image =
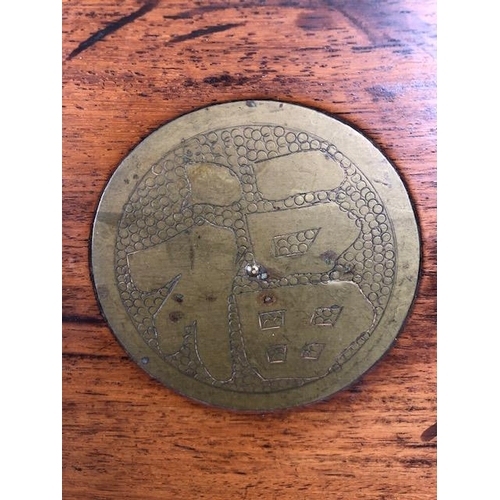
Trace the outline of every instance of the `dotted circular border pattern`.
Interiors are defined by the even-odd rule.
[[[136,147],[118,167],[103,192],[95,218],[92,236],[91,263],[95,288],[102,311],[115,335],[134,361],[152,376],[175,391],[202,402],[232,409],[262,411],[301,405],[324,399],[357,380],[387,351],[400,330],[413,302],[419,276],[420,250],[417,224],[410,200],[402,182],[392,165],[371,142],[348,125],[330,116],[303,106],[272,101],[242,101],[210,106],[185,115],[161,127]],[[182,346],[174,354],[162,352],[154,322],[154,315],[172,291],[172,283],[146,293],[134,284],[128,264],[128,255],[158,245],[193,227],[209,224],[234,231],[238,253],[245,262],[253,262],[252,243],[245,220],[247,214],[271,212],[332,202],[359,227],[359,235],[349,247],[333,260],[331,268],[326,272],[292,274],[284,278],[249,280],[242,269],[234,276],[232,292],[227,301],[230,352],[233,360],[231,377],[223,381],[214,379],[197,356],[195,325],[186,328]],[[247,361],[235,294],[268,290],[275,288],[326,283],[331,281],[354,282],[375,312],[371,328],[360,333],[335,359],[328,370],[319,377],[264,380]],[[252,163],[316,149],[342,167],[344,179],[336,189],[310,191],[267,201],[258,188]],[[190,187],[185,165],[211,162],[229,168],[242,186],[242,198],[227,207],[206,203],[191,204],[187,202]],[[275,246],[280,256],[304,253],[316,236],[315,229],[279,236]],[[326,318],[333,312],[324,310]]]

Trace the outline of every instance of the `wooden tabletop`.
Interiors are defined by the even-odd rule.
[[[436,54],[435,3],[429,0],[219,1],[212,2],[63,0],[63,16],[63,498],[72,499],[312,499],[431,499],[436,497]],[[100,194],[114,169],[137,143],[166,121],[208,104],[258,98],[282,100],[309,106],[345,119],[377,143],[398,169],[413,199],[420,226],[423,250],[421,279],[414,307],[395,345],[383,359],[355,385],[326,401],[303,408],[264,414],[244,414],[206,407],[178,395],[157,383],[129,359],[102,318],[93,291],[88,261],[91,225]]]

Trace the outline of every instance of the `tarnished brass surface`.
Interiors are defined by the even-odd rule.
[[[158,129],[133,150],[117,169],[103,193],[94,222],[92,242],[92,271],[101,308],[112,330],[133,359],[150,374],[169,387],[196,400],[232,409],[265,410],[301,405],[326,398],[356,380],[384,354],[398,334],[413,301],[418,279],[420,252],[417,225],[408,195],[394,168],[372,143],[344,123],[310,108],[272,101],[242,101],[208,107],[181,117]]]

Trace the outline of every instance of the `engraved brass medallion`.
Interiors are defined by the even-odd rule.
[[[97,296],[109,325],[130,356],[151,375],[169,387],[196,400],[228,408],[246,410],[266,410],[296,406],[324,399],[355,381],[386,352],[400,330],[413,301],[418,280],[420,253],[417,224],[408,194],[392,165],[371,142],[347,125],[320,112],[300,106],[272,101],[244,101],[211,106],[185,115],[161,127],[136,147],[118,167],[105,189],[96,214],[92,238],[92,269]]]

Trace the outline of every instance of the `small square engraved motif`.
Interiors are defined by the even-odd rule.
[[[325,346],[325,343],[320,343],[312,342],[314,343],[309,343],[304,346],[301,351],[301,356],[303,359],[314,360],[318,360]]]
[[[267,350],[267,358],[269,363],[282,363],[286,361],[287,350],[287,346],[284,344],[275,344],[277,345],[270,346]]]
[[[313,314],[310,321],[312,325],[321,326],[334,326],[339,317],[341,313],[343,308],[337,305],[333,305],[329,307],[321,307],[316,309]]]
[[[259,325],[261,330],[265,330],[276,329],[280,328],[284,326],[284,316],[285,310],[277,310],[275,311],[259,312]]]

